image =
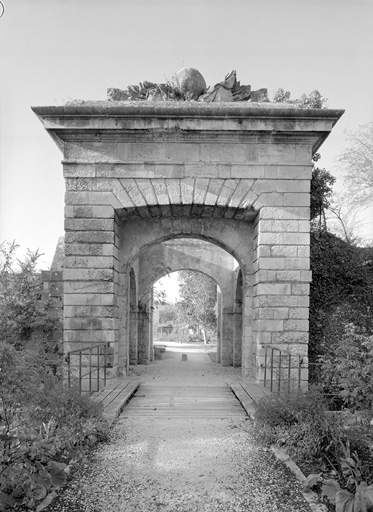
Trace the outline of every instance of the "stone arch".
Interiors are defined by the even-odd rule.
[[[164,241],[155,245],[147,245],[142,249],[138,258],[140,271],[139,288],[139,295],[149,300],[150,291],[155,282],[166,274],[167,270],[174,271],[187,269],[202,272],[215,280],[220,289],[219,295],[218,340],[217,362],[221,362],[225,367],[233,364],[234,297],[233,293],[235,269],[238,265],[237,260],[225,250],[215,244],[200,239],[188,238],[176,238],[172,240]],[[151,339],[152,328],[142,332],[142,343],[149,344],[148,332]],[[151,356],[151,352],[146,351],[147,357]],[[241,366],[241,360],[236,364]]]

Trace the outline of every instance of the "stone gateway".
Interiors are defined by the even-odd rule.
[[[310,186],[313,156],[342,114],[342,110],[302,109],[289,105],[250,101],[112,101],[116,93],[111,93],[111,101],[83,102],[57,107],[33,107],[34,111],[63,153],[63,170],[66,184],[64,286],[64,339],[65,351],[83,347],[93,342],[109,341],[114,355],[114,372],[118,375],[126,374],[129,364],[150,361],[152,341],[151,316],[140,303],[151,299],[150,289],[163,272],[148,270],[168,265],[173,269],[190,268],[207,273],[219,281],[221,292],[219,360],[224,365],[242,365],[242,375],[263,379],[262,366],[265,346],[276,346],[302,356],[307,363],[310,266]],[[176,254],[181,244],[190,259],[189,265]],[[240,86],[240,97],[247,98],[250,86]],[[307,381],[307,364],[303,364],[302,380]]]

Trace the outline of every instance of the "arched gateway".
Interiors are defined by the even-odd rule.
[[[110,102],[93,102],[57,107],[37,107],[33,109],[62,151],[64,175],[66,182],[64,290],[64,340],[66,351],[99,341],[109,341],[114,351],[114,367],[117,374],[125,374],[130,355],[133,363],[136,359],[136,348],[130,342],[131,335],[140,344],[142,335],[138,315],[133,315],[139,296],[139,286],[145,267],[158,262],[142,256],[154,251],[153,247],[170,240],[196,239],[213,243],[237,261],[240,268],[233,269],[230,311],[233,315],[226,334],[222,328],[221,357],[230,364],[242,364],[243,374],[262,379],[261,364],[265,345],[274,345],[307,357],[310,267],[309,262],[309,239],[311,159],[343,112],[339,110],[305,109],[268,103],[227,103],[114,101]],[[306,369],[301,379],[307,380]]]

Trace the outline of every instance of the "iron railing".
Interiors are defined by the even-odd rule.
[[[78,383],[79,392],[87,392],[91,394],[106,386],[107,376],[107,368],[112,366],[109,358],[110,352],[109,348],[111,344],[104,342],[92,343],[90,346],[70,351],[66,354],[67,370],[68,387],[71,388],[74,381]]]
[[[272,345],[262,345],[262,347],[265,351],[264,358],[264,364],[261,364],[261,368],[264,369],[264,386],[268,387],[269,384],[270,391],[279,394],[283,391],[287,391],[289,393],[295,389],[301,389],[302,369],[306,369],[304,362],[303,357],[297,354],[293,354],[288,351],[284,350]]]

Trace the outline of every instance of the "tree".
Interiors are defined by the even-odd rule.
[[[176,315],[177,317],[176,309],[174,305],[165,305],[165,307],[160,310],[159,315],[159,324],[175,323],[176,321]]]
[[[176,302],[179,313],[179,318],[186,323],[197,330],[198,333],[199,329],[216,331],[216,313],[215,313],[217,297],[216,284],[214,280],[203,274],[188,270],[179,272],[179,291],[180,301]]]
[[[7,341],[16,345],[21,346],[36,332],[47,334],[55,328],[57,320],[49,317],[48,312],[48,302],[42,299],[43,284],[37,272],[37,264],[41,255],[38,250],[34,252],[28,250],[23,259],[16,259],[16,252],[19,246],[15,242],[11,243],[4,242],[0,246],[0,336],[2,341]]]
[[[310,211],[311,220],[318,218],[318,229],[322,228],[326,229],[326,217],[325,212],[330,206],[333,193],[332,187],[335,182],[335,178],[327,171],[314,166],[311,182],[311,213]],[[313,157],[313,161],[316,162],[319,160],[320,156],[317,152]]]
[[[344,150],[339,159],[340,162],[345,171],[345,182],[350,200],[354,206],[363,207],[367,207],[373,203],[373,122],[360,126],[357,131],[349,133],[348,139],[349,144]]]

